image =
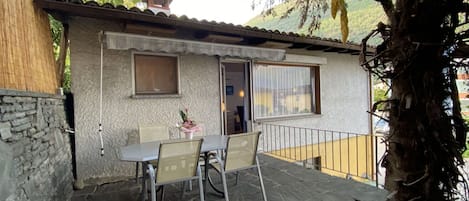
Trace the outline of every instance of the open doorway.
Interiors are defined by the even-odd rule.
[[[227,135],[251,131],[251,120],[250,87],[249,62],[230,62],[226,61],[222,63],[223,75],[224,99],[225,104],[224,117],[225,117],[224,128],[225,132]]]

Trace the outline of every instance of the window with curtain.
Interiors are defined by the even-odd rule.
[[[178,60],[177,56],[152,55],[142,54],[134,54],[135,90],[135,95],[149,95],[178,94]]]
[[[317,90],[318,80],[318,66],[306,66],[279,64],[255,63],[253,71],[254,103],[254,113],[256,118],[280,117],[315,113],[319,113],[316,97],[318,94]]]

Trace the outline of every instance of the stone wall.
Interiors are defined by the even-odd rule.
[[[65,201],[71,199],[73,178],[72,174],[71,155],[68,133],[63,132],[67,126],[65,119],[64,100],[62,96],[53,96],[45,94],[18,91],[0,90],[0,200],[13,201],[30,201],[50,200]]]

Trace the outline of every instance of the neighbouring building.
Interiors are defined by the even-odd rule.
[[[458,71],[457,78],[456,82],[457,84],[461,106],[461,111],[464,116],[469,116],[469,74],[466,69],[459,69]]]

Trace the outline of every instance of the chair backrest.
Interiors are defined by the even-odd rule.
[[[258,140],[261,133],[261,131],[254,132],[232,135],[228,136],[225,164],[225,170],[226,172],[248,168],[253,167],[256,163],[256,157],[258,145]]]
[[[140,143],[148,142],[153,141],[157,141],[168,140],[169,138],[169,130],[167,126],[139,126],[139,137]]]
[[[199,160],[200,150],[203,140],[203,139],[186,140],[182,139],[172,140],[160,143],[156,177],[156,183],[159,184],[170,183],[174,182],[183,181],[197,176],[197,168]]]

